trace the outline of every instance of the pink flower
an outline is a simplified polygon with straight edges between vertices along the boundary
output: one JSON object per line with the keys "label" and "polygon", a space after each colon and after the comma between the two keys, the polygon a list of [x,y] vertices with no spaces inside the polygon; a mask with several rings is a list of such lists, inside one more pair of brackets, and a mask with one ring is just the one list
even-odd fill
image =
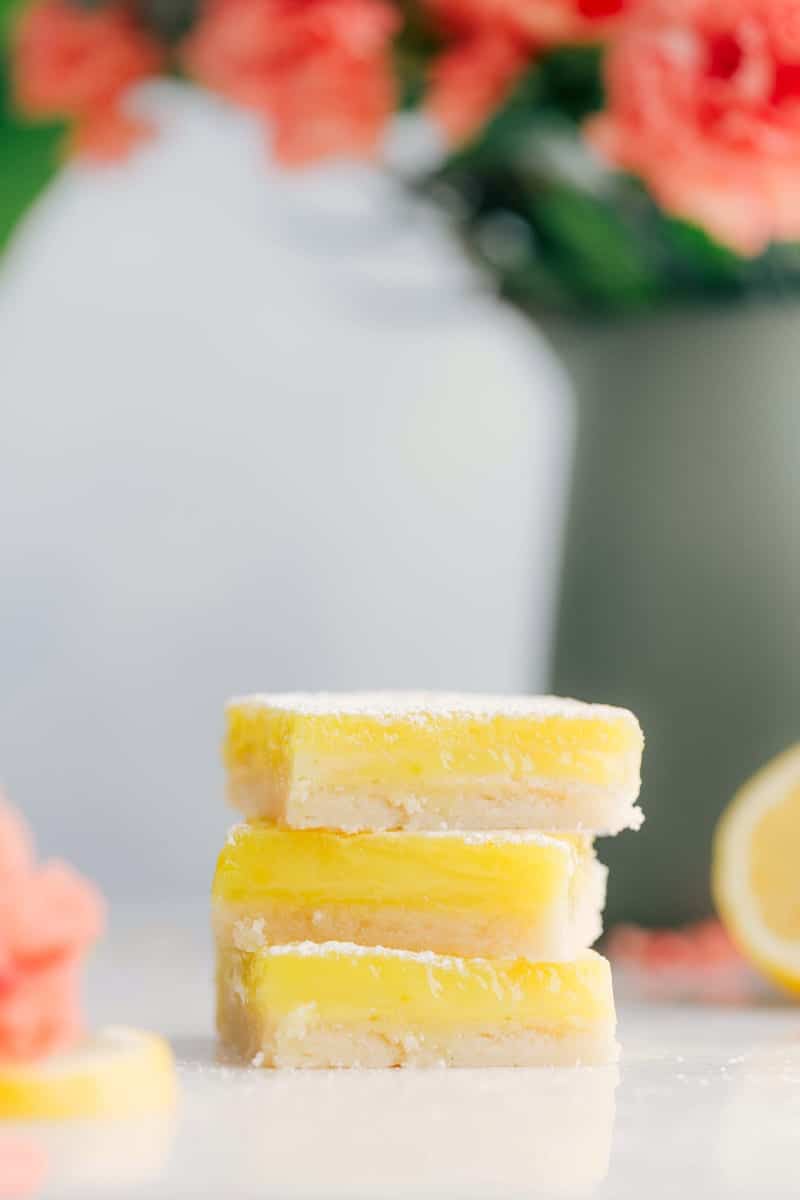
{"label": "pink flower", "polygon": [[36,866],[28,833],[20,818],[9,809],[0,805],[0,1058],[30,1059],[69,1045],[80,1036],[82,1025],[79,984],[83,957],[102,930],[105,909],[97,891],[67,865],[52,861]]}
{"label": "pink flower", "polygon": [[608,53],[606,72],[608,110],[588,123],[588,139],[611,163],[641,176],[662,207],[705,228],[718,239],[746,256],[760,253],[770,241],[800,238],[800,2],[793,0],[647,0],[635,21],[621,31]]}
{"label": "pink flower", "polygon": [[624,924],[615,926],[606,938],[606,952],[615,962],[657,971],[689,966],[702,970],[724,965],[741,963],[741,958],[720,922],[714,918],[707,918],[676,929],[648,929],[634,925]]}
{"label": "pink flower", "polygon": [[518,40],[502,32],[488,32],[464,38],[442,54],[435,63],[431,73],[427,104],[429,112],[452,142],[463,141],[475,134],[497,108],[504,102],[528,62],[528,53]]}
{"label": "pink flower", "polygon": [[707,918],[676,929],[649,929],[630,924],[616,925],[605,938],[605,951],[619,975],[618,981],[623,991],[643,999],[661,1001],[673,1000],[734,1004],[753,1002],[756,986],[753,977],[717,918]]}
{"label": "pink flower", "polygon": [[211,0],[183,50],[183,61],[189,71],[208,86],[269,118],[274,126],[276,155],[282,162],[297,165],[339,155],[369,156],[374,153],[395,102],[389,44],[399,22],[395,6],[383,0]]}
{"label": "pink flower", "polygon": [[89,948],[101,933],[103,924],[103,905],[95,889],[66,864],[50,861],[30,869],[25,875],[13,880],[10,887],[0,880],[0,930],[4,952],[10,954],[15,965],[44,965],[81,955]]}
{"label": "pink flower", "polygon": [[0,971],[0,1053],[5,1060],[31,1060],[68,1047],[78,1041],[83,1031],[83,1018],[80,997],[81,966],[79,959],[66,956],[61,960],[37,964],[13,963],[8,971]]}
{"label": "pink flower", "polygon": [[0,1140],[0,1196],[5,1200],[18,1200],[22,1197],[36,1194],[42,1187],[47,1176],[48,1161],[45,1149],[33,1139],[18,1135],[1,1135]]}
{"label": "pink flower", "polygon": [[132,144],[150,131],[146,124],[122,113],[119,103],[129,86],[159,71],[163,56],[157,43],[138,26],[126,6],[118,4],[92,10],[61,0],[43,0],[24,11],[18,27],[14,81],[17,101],[22,110],[35,117],[66,118],[75,121],[74,147],[91,158],[106,159],[122,157]]}

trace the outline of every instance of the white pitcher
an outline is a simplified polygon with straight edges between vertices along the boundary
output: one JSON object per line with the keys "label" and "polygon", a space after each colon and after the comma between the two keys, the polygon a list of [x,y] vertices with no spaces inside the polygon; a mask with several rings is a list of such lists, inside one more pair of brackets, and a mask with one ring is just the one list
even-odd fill
{"label": "white pitcher", "polygon": [[145,870],[151,895],[205,889],[211,853],[226,822],[217,759],[225,696],[254,689],[399,687],[536,690],[546,678],[573,416],[564,376],[538,335],[489,290],[438,217],[386,174],[363,165],[287,176],[271,164],[252,120],[179,83],[148,87],[142,97],[162,133],[121,168],[67,168],[22,227],[0,274],[0,510],[2,526],[0,778],[52,841],[118,895],[136,894]]}

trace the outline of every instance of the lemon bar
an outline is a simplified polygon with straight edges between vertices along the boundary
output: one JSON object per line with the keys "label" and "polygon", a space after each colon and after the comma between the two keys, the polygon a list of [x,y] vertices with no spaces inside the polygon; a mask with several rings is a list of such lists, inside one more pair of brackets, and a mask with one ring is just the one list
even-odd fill
{"label": "lemon bar", "polygon": [[610,834],[642,823],[637,801],[643,740],[638,721],[627,710],[549,697],[501,697],[440,694],[367,693],[347,695],[297,694],[249,696],[229,702],[224,753],[230,802],[249,818],[266,817],[295,828],[327,828],[345,831],[406,829],[429,830],[565,829]]}
{"label": "lemon bar", "polygon": [[428,950],[450,955],[571,959],[600,935],[606,871],[595,859],[591,838],[583,834],[551,836],[519,832],[396,832],[345,834],[321,830],[293,831],[260,822],[235,827],[219,857],[212,891],[214,927],[219,944],[249,950],[276,943],[335,940],[410,950]]}
{"label": "lemon bar", "polygon": [[612,984],[608,962],[590,949],[570,963],[544,963],[523,959],[466,958],[339,943],[304,942],[264,948],[251,954],[227,951],[218,958],[218,1024],[223,1054],[261,1066],[297,1068],[428,1066],[479,1067],[598,1064],[615,1061],[617,1052]]}

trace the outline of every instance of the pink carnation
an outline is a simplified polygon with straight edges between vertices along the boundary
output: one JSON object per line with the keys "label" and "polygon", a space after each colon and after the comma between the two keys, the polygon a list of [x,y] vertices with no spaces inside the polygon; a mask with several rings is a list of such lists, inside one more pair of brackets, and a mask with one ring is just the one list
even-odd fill
{"label": "pink carnation", "polygon": [[616,925],[606,938],[606,952],[616,962],[655,971],[690,966],[699,970],[741,962],[741,958],[720,922],[715,917],[694,922],[679,929],[648,929],[630,924]]}
{"label": "pink carnation", "polygon": [[609,51],[606,72],[608,110],[588,124],[588,139],[611,163],[641,176],[659,203],[669,211],[705,227],[715,237],[746,256],[760,253],[770,241],[800,239],[800,1],[786,0],[646,0],[637,20],[622,30]]}
{"label": "pink carnation", "polygon": [[274,126],[276,155],[282,162],[296,165],[338,155],[368,156],[374,152],[395,103],[389,44],[399,22],[395,6],[383,0],[211,0],[184,48],[183,61],[189,71],[208,86],[268,117]]}
{"label": "pink carnation", "polygon": [[433,67],[427,101],[428,110],[450,140],[456,142],[466,140],[476,132],[505,100],[528,62],[528,55],[517,40],[501,32],[487,32],[464,38],[440,56]]}
{"label": "pink carnation", "polygon": [[18,28],[14,79],[17,102],[24,111],[36,117],[71,119],[75,124],[73,146],[80,152],[100,160],[122,157],[134,143],[149,132],[149,125],[122,112],[121,101],[129,86],[159,71],[164,57],[157,43],[136,22],[128,8],[120,4],[92,10],[61,0],[42,0],[24,11]]}
{"label": "pink carnation", "polygon": [[20,818],[9,809],[0,805],[0,1057],[15,1059],[33,1058],[64,1047],[77,1039],[82,1031],[80,981],[83,958],[102,930],[104,915],[103,902],[94,887],[63,863],[51,862],[36,866],[28,833]]}

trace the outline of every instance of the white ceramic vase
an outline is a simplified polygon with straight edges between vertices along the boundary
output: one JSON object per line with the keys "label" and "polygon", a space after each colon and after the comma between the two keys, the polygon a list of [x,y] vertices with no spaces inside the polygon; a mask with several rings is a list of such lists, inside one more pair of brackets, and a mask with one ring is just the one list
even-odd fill
{"label": "white ceramic vase", "polygon": [[3,436],[0,448],[0,509],[3,513],[2,670],[0,677],[0,776],[62,852],[81,861],[116,893],[137,892],[145,871],[152,894],[204,888],[225,817],[217,762],[223,702],[228,693],[259,689],[413,687],[516,690],[540,686],[546,678],[572,429],[569,392],[555,357],[530,327],[486,289],[437,217],[376,170],[354,167],[288,177],[269,165],[258,131],[249,119],[177,84],[163,84],[141,97],[162,129],[160,139],[120,169],[67,169],[22,227],[0,276]]}

